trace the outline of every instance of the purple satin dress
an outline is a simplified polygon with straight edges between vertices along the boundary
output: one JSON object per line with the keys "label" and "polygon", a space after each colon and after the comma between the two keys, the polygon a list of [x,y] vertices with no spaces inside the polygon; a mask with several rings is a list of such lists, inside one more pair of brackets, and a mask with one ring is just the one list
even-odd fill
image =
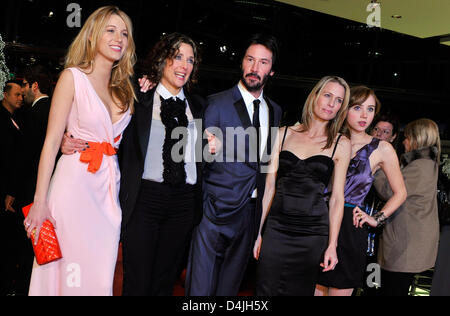
{"label": "purple satin dress", "polygon": [[350,162],[347,174],[345,189],[344,194],[346,203],[358,206],[362,206],[366,197],[370,190],[374,181],[369,159],[374,150],[378,148],[380,140],[376,138],[373,138],[372,142],[363,147]]}
{"label": "purple satin dress", "polygon": [[366,258],[368,231],[366,227],[360,228],[353,227],[353,211],[356,206],[362,207],[364,201],[372,186],[374,179],[371,168],[369,159],[372,153],[379,147],[380,140],[373,137],[373,140],[358,151],[356,155],[351,161],[348,169],[345,190],[345,197],[346,205],[344,209],[344,215],[338,241],[337,253],[339,262],[335,270],[320,274],[318,284],[328,287],[340,289],[348,289],[362,287],[366,265]]}

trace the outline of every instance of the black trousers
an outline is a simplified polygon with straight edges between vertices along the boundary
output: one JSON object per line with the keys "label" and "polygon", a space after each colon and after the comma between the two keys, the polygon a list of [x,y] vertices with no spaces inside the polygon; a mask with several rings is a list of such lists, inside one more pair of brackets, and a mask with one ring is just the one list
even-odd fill
{"label": "black trousers", "polygon": [[172,296],[174,285],[179,275],[181,261],[189,243],[192,232],[195,207],[195,187],[191,185],[184,185],[178,188],[171,187],[167,185],[143,180],[141,186],[140,193],[132,216],[124,232],[123,241],[124,287],[123,292],[124,296]]}
{"label": "black trousers", "polygon": [[431,296],[450,296],[450,225],[442,226],[442,229],[439,246],[438,256],[435,269],[432,286]]}
{"label": "black trousers", "polygon": [[3,212],[0,217],[1,225],[1,239],[4,243],[5,247],[4,251],[5,257],[1,259],[0,282],[0,295],[12,293],[22,296],[28,295],[29,286],[34,258],[34,254],[31,241],[27,237],[23,224],[24,219],[23,215],[19,212],[19,207],[15,206],[17,213]]}
{"label": "black trousers", "polygon": [[256,201],[251,201],[243,208],[239,219],[226,225],[217,225],[204,216],[200,224],[197,226],[193,235],[189,256],[188,266],[186,278],[186,296],[237,296],[252,252],[255,240],[255,215]]}
{"label": "black trousers", "polygon": [[[4,296],[9,293],[12,289],[14,270],[15,264],[15,260],[14,246],[10,227],[11,217],[12,215],[4,211],[4,207],[0,207],[0,240],[2,240],[4,245],[4,255],[2,255],[2,259],[0,261],[0,296]],[[0,200],[0,201],[4,201],[4,198]]]}
{"label": "black trousers", "polygon": [[391,297],[395,297],[408,296],[410,287],[414,280],[415,273],[410,273],[392,272],[381,269],[381,286],[379,294],[380,296]]}

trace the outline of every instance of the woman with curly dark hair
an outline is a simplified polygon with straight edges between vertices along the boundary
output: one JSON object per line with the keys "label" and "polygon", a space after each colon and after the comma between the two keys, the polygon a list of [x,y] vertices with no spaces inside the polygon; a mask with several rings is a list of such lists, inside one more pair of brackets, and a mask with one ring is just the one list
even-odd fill
{"label": "woman with curly dark hair", "polygon": [[188,62],[192,62],[192,71],[190,77],[186,78],[185,83],[181,82],[182,86],[179,86],[177,89],[185,87],[189,90],[192,86],[198,82],[198,68],[201,62],[199,50],[196,43],[191,38],[179,33],[173,33],[163,37],[153,48],[146,59],[147,71],[149,71],[148,76],[149,81],[155,83],[170,80],[170,76],[166,76],[166,70],[170,70],[166,66],[168,60],[172,59],[179,60],[179,51],[182,46],[190,46],[192,50],[192,54],[193,59]]}
{"label": "woman with curly dark hair", "polygon": [[121,198],[123,213],[124,295],[171,296],[184,253],[190,240],[190,236],[196,217],[201,211],[201,179],[200,164],[195,162],[201,160],[195,149],[201,144],[202,136],[201,129],[202,99],[189,94],[185,88],[196,82],[196,75],[200,59],[197,46],[193,40],[183,34],[175,33],[164,36],[154,47],[147,58],[149,80],[158,86],[147,93],[137,92],[138,102],[133,120],[124,136],[121,159],[122,165]]}

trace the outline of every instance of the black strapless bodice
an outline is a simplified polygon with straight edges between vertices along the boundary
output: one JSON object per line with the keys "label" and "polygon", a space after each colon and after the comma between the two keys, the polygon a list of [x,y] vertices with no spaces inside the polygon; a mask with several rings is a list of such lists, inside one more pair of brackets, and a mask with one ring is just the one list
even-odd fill
{"label": "black strapless bodice", "polygon": [[302,160],[290,151],[281,151],[279,158],[279,168],[277,178],[276,192],[269,215],[268,224],[273,228],[282,231],[305,235],[319,235],[326,236],[329,232],[329,214],[324,192],[330,181],[334,167],[334,163],[331,157],[322,155],[318,155]]}

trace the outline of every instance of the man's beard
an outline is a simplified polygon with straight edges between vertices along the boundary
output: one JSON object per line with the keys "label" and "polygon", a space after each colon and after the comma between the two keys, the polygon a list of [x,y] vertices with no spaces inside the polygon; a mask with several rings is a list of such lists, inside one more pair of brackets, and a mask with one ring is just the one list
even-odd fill
{"label": "man's beard", "polygon": [[[245,76],[244,75],[242,72],[241,79],[241,80],[246,89],[250,92],[254,92],[262,90],[266,84],[269,78],[269,74],[266,74],[261,80],[260,76],[254,73],[250,73]],[[260,80],[259,81],[252,84],[247,81],[246,78],[250,76],[254,76],[258,78]]]}
{"label": "man's beard", "polygon": [[33,93],[30,93],[29,91],[24,95],[23,100],[23,105],[27,106],[31,106],[35,99],[35,97]]}

